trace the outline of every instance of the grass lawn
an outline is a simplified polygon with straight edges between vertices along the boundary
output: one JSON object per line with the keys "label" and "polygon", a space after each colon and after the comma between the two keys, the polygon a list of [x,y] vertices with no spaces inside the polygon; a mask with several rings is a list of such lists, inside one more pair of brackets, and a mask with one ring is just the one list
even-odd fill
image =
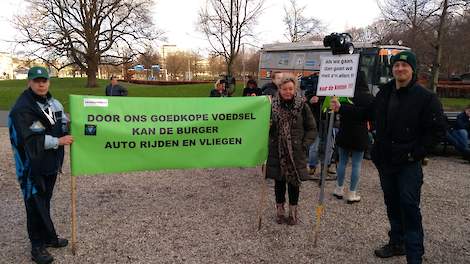
{"label": "grass lawn", "polygon": [[[208,97],[211,89],[213,88],[213,84],[199,84],[181,85],[161,86],[143,85],[123,83],[124,86],[128,88],[129,92],[129,96],[138,97]],[[86,78],[71,78],[57,79],[55,78],[51,80],[50,91],[56,98],[64,104],[66,111],[68,111],[68,94],[87,95],[104,95],[104,87],[108,84],[109,80],[98,80],[98,88],[84,88],[86,82]],[[9,110],[20,93],[25,89],[27,80],[5,80],[0,82],[0,110]],[[462,98],[440,98],[446,111],[460,111],[466,106],[470,104],[470,99]],[[243,84],[239,82],[234,96],[241,96]]]}
{"label": "grass lawn", "polygon": [[441,98],[441,101],[445,109],[445,110],[450,111],[463,111],[463,110],[466,106],[470,105],[470,99],[466,98]]}
{"label": "grass lawn", "polygon": [[[138,97],[208,97],[211,89],[214,87],[212,83],[201,84],[157,86],[122,83],[122,85],[128,88],[129,96]],[[94,88],[85,88],[86,78],[69,78],[59,79],[53,78],[51,82],[50,90],[54,97],[58,99],[63,105],[68,112],[68,95],[72,94],[81,95],[104,95],[105,87],[109,82],[108,80],[98,80],[98,87]],[[6,80],[0,82],[0,110],[9,110],[12,106],[19,95],[25,89],[27,80]],[[242,93],[243,86],[240,82],[236,89],[235,96],[240,96]]]}

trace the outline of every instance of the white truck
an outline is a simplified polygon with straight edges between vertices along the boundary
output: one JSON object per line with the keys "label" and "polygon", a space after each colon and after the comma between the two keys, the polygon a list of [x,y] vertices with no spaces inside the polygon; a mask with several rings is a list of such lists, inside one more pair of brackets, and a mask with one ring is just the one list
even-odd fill
{"label": "white truck", "polygon": [[[323,42],[319,41],[311,41],[307,42],[287,43],[265,44],[261,49],[258,78],[258,84],[260,87],[266,83],[271,81],[271,73],[277,71],[290,73],[300,78],[319,74],[320,66],[320,57],[323,55],[331,55],[331,49],[323,46]],[[377,93],[379,85],[386,82],[391,79],[390,57],[403,50],[409,50],[408,47],[396,45],[380,45],[371,43],[357,42],[353,42],[355,52],[360,54],[359,70],[364,72],[371,92],[375,95]]]}

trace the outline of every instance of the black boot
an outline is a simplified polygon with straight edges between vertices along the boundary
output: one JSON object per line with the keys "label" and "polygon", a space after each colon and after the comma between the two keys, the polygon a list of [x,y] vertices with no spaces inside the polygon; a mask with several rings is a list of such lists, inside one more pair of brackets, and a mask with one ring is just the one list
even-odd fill
{"label": "black boot", "polygon": [[45,247],[49,247],[56,248],[66,247],[68,244],[68,240],[66,239],[60,238],[56,238],[58,239],[54,241],[50,241],[45,243]]}
{"label": "black boot", "polygon": [[44,247],[34,247],[36,248],[32,248],[31,252],[32,258],[33,261],[39,264],[45,264],[52,263],[54,259]]}
{"label": "black boot", "polygon": [[401,256],[406,255],[405,248],[404,244],[391,244],[389,243],[374,251],[375,255],[380,258],[387,258],[395,256]]}

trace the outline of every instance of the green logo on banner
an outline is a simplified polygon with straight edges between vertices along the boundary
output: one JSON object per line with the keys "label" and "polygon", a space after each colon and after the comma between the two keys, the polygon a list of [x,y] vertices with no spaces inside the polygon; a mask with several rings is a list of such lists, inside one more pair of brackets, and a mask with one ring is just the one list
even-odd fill
{"label": "green logo on banner", "polygon": [[71,129],[74,142],[71,148],[71,159],[72,175],[89,175],[101,173],[112,173],[173,168],[254,167],[263,163],[267,157],[270,111],[270,104],[267,97],[210,98],[150,98],[78,96],[70,95]]}

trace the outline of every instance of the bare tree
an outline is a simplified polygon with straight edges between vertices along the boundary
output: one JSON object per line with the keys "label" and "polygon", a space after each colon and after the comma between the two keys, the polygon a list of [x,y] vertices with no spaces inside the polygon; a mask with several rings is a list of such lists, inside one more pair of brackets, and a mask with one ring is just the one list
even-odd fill
{"label": "bare tree", "polygon": [[190,70],[192,74],[194,79],[199,79],[199,75],[201,75],[203,74],[205,70],[200,64],[203,60],[203,58],[201,54],[197,51],[190,51],[192,52],[188,53],[188,59],[190,66]]}
{"label": "bare tree", "polygon": [[284,6],[284,12],[285,12],[283,20],[286,27],[286,31],[285,35],[287,39],[291,42],[297,42],[306,40],[316,35],[320,35],[325,32],[325,27],[320,20],[312,17],[306,17],[304,14],[306,6],[299,6],[296,0],[289,0],[289,7]]}
{"label": "bare tree", "polygon": [[153,70],[152,66],[158,64],[160,64],[161,59],[160,54],[151,47],[148,47],[145,51],[137,56],[136,62],[141,65],[143,65],[145,69],[149,69],[150,71],[147,70],[146,75],[146,79],[149,79],[150,75],[153,74]]}
{"label": "bare tree", "polygon": [[372,25],[367,26],[367,30],[369,31],[370,37],[373,42],[382,43],[387,43],[391,40],[398,40],[401,38],[397,36],[396,35],[396,29],[393,24],[393,22],[388,21],[384,19],[379,19],[375,21],[371,24]]}
{"label": "bare tree", "polygon": [[467,9],[461,16],[457,16],[453,18],[449,18],[448,30],[449,36],[444,41],[442,49],[443,49],[443,58],[442,65],[445,69],[448,77],[461,73],[470,72],[470,53],[468,52],[470,49],[470,33],[470,9]]}
{"label": "bare tree", "polygon": [[160,64],[161,58],[160,54],[156,51],[153,48],[149,47],[142,53],[138,55],[136,61],[137,63],[142,65],[146,68],[148,68],[148,69],[152,67],[152,65]]}
{"label": "bare tree", "polygon": [[247,75],[251,76],[256,79],[258,75],[260,58],[260,51],[258,50],[252,50],[247,54],[248,58],[245,63],[245,70]]}
{"label": "bare tree", "polygon": [[377,0],[377,2],[384,18],[388,21],[394,23],[396,29],[400,29],[407,32],[406,41],[409,46],[414,49],[418,46],[417,42],[419,38],[424,38],[424,33],[432,29],[430,22],[435,14],[439,11],[440,7],[436,5],[436,1],[432,0]]}
{"label": "bare tree", "polygon": [[161,34],[154,30],[150,11],[153,4],[153,0],[26,0],[29,4],[28,13],[16,18],[14,23],[23,35],[18,42],[32,48],[31,52],[37,56],[45,58],[50,54],[70,59],[70,63],[78,65],[87,75],[87,87],[96,87],[96,73],[100,64],[121,64],[126,62],[120,54],[124,47],[134,52],[126,59],[132,59],[150,41],[154,40]]}
{"label": "bare tree", "polygon": [[374,37],[370,27],[368,25],[367,27],[363,27],[359,28],[353,27],[346,29],[345,31],[349,33],[354,41],[365,42],[373,42],[377,40]]}
{"label": "bare tree", "polygon": [[252,37],[253,26],[256,24],[256,20],[262,9],[264,0],[207,0],[206,7],[199,11],[199,25],[201,30],[206,36],[215,54],[224,58],[227,65],[227,75],[233,75],[233,64],[240,50],[241,45],[245,39]]}
{"label": "bare tree", "polygon": [[226,67],[224,64],[225,59],[221,56],[218,56],[214,54],[211,54],[209,57],[208,62],[209,60],[208,66],[209,64],[208,71],[209,71],[212,78],[218,78],[220,74],[221,74],[225,71]]}
{"label": "bare tree", "polygon": [[459,12],[464,6],[468,5],[470,1],[466,0],[443,0],[440,4],[441,13],[438,18],[438,23],[436,35],[437,35],[436,39],[433,44],[434,52],[435,52],[434,57],[431,74],[432,78],[429,84],[429,88],[436,92],[437,88],[440,71],[442,52],[442,47],[444,40],[444,34],[446,34],[446,28],[448,20],[448,16],[452,16],[454,12]]}
{"label": "bare tree", "polygon": [[421,64],[428,65],[432,65],[432,76],[429,85],[432,90],[436,90],[438,80],[442,54],[442,46],[449,34],[446,25],[449,18],[462,11],[462,7],[469,4],[469,0],[415,0],[411,1],[407,0],[378,0],[379,6],[385,19],[394,25],[395,28],[403,32],[401,35],[406,44],[412,48],[418,56]]}
{"label": "bare tree", "polygon": [[183,76],[185,71],[187,71],[188,67],[188,63],[190,60],[189,56],[187,53],[178,51],[170,54],[165,59],[166,63],[167,71],[170,76],[171,79],[174,80],[178,79]]}

